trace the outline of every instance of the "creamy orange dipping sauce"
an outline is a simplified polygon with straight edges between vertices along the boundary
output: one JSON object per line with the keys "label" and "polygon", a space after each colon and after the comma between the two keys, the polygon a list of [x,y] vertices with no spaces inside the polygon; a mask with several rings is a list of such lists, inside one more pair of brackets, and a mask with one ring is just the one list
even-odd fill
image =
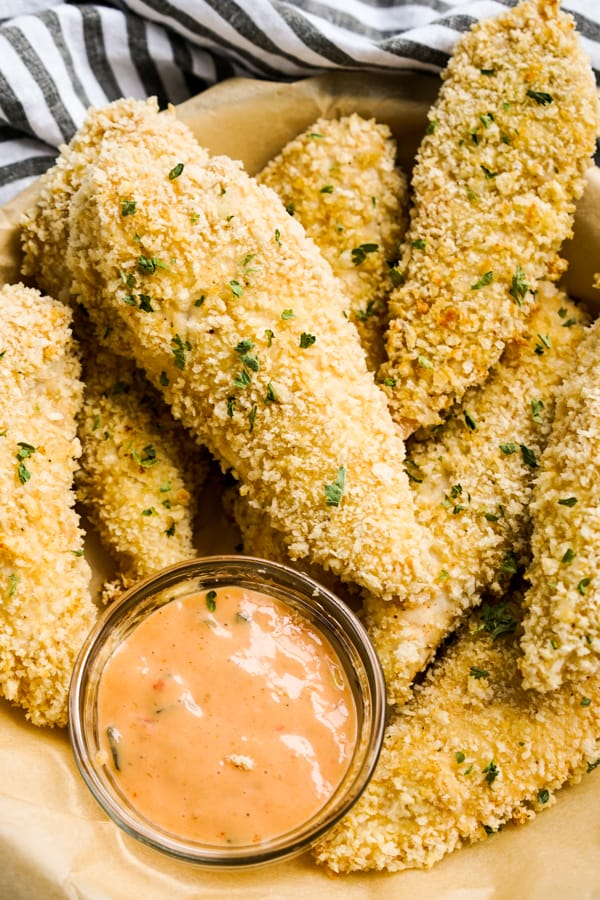
{"label": "creamy orange dipping sauce", "polygon": [[326,803],[348,768],[357,736],[357,714],[351,690],[335,651],[309,622],[266,594],[234,587],[226,587],[170,601],[139,624],[108,660],[101,677],[98,701],[99,729],[104,759],[121,791],[147,819],[178,836],[218,845],[257,843],[275,837],[304,822]]}

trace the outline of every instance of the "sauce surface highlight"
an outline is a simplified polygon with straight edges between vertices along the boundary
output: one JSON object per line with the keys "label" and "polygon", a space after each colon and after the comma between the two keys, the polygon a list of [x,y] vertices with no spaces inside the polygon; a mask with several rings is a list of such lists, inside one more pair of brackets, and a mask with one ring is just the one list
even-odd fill
{"label": "sauce surface highlight", "polygon": [[335,651],[309,622],[278,601],[262,593],[233,586],[190,595],[169,602],[140,623],[111,656],[102,672],[98,700],[99,734],[104,757],[115,781],[134,807],[155,824],[176,835],[218,845],[260,843],[301,824],[323,806],[341,780],[350,763],[356,739],[357,718],[353,695]]}

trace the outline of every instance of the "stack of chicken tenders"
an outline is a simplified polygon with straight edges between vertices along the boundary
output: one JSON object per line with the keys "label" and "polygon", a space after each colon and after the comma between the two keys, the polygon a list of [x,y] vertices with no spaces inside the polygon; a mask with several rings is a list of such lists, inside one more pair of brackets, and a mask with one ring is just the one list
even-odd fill
{"label": "stack of chicken tenders", "polygon": [[38,725],[65,725],[69,678],[76,654],[96,615],[77,500],[115,561],[119,574],[102,590],[105,602],[151,571],[194,555],[194,520],[213,458],[236,484],[226,503],[241,532],[245,552],[295,565],[340,593],[360,611],[385,670],[390,710],[384,746],[372,781],[357,804],[314,848],[315,859],[334,872],[427,867],[460,845],[484,838],[508,822],[525,822],[555,802],[555,791],[600,763],[600,325],[557,285],[567,265],[561,257],[600,128],[595,80],[572,21],[555,0],[527,0],[474,26],[456,45],[409,177],[397,167],[395,142],[387,125],[355,115],[316,122],[251,178],[238,162],[206,151],[171,109],[159,111],[155,101],[121,100],[92,111],[40,183],[40,192],[22,222],[23,282],[0,290],[0,377],[6,397],[0,460],[7,489],[2,500],[0,692]]}

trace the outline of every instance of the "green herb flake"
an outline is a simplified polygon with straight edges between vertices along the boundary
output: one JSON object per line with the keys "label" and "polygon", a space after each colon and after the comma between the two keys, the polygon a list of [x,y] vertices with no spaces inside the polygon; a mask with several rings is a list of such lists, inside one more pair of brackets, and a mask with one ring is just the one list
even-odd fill
{"label": "green herb flake", "polygon": [[436,129],[437,125],[437,120],[433,120],[429,121],[425,132],[428,136],[434,133]]}
{"label": "green herb flake", "polygon": [[475,679],[478,680],[489,677],[489,671],[485,669],[480,668],[476,666],[471,666],[470,668],[469,675]]}
{"label": "green herb flake", "polygon": [[471,290],[478,290],[490,284],[493,280],[494,276],[492,271],[488,271],[479,278],[475,283],[471,285]]}
{"label": "green herb flake", "polygon": [[572,548],[568,548],[563,555],[561,559],[561,563],[566,564],[570,564],[576,556],[575,552]]}
{"label": "green herb flake", "polygon": [[480,617],[482,622],[481,629],[490,634],[494,641],[504,635],[513,633],[516,627],[517,623],[508,606],[508,602],[505,600],[495,604],[484,603],[481,608]]}
{"label": "green herb flake", "polygon": [[497,764],[492,760],[482,769],[482,772],[485,776],[485,780],[490,787],[496,779],[499,774],[499,770]]}
{"label": "green herb flake", "polygon": [[272,329],[266,329],[264,333],[267,341],[267,347],[271,347],[274,337],[274,333]]}
{"label": "green herb flake", "polygon": [[511,287],[509,290],[509,294],[513,297],[518,306],[521,306],[524,298],[529,290],[529,285],[525,279],[525,273],[521,266],[517,265],[514,275],[512,276]]}
{"label": "green herb flake", "polygon": [[324,489],[327,506],[339,507],[341,502],[345,487],[346,473],[345,467],[340,466],[338,470],[336,478],[334,482],[330,484],[325,484]]}
{"label": "green herb flake", "polygon": [[487,129],[492,125],[494,121],[494,117],[493,113],[489,112],[481,115],[480,114],[479,119],[483,126]]}
{"label": "green herb flake", "polygon": [[540,105],[545,106],[550,104],[554,101],[552,95],[546,92],[538,91],[529,88],[526,92],[526,96],[530,97],[533,100]]}
{"label": "green herb flake", "polygon": [[169,171],[168,176],[169,180],[174,180],[179,177],[182,173],[184,169],[184,164],[180,162],[177,164]]}
{"label": "green herb flake", "polygon": [[492,179],[496,177],[500,173],[491,171],[489,168],[482,164],[481,163],[480,167],[484,173],[486,179]]}
{"label": "green herb flake", "polygon": [[285,207],[286,211],[290,216],[294,216],[295,212],[295,203],[293,202],[289,202]]}
{"label": "green herb flake", "polygon": [[309,348],[315,343],[316,339],[315,335],[306,332],[302,332],[300,336],[299,344],[300,348],[305,349]]}
{"label": "green herb flake", "polygon": [[531,414],[533,421],[539,424],[543,424],[543,418],[541,414],[544,408],[544,403],[540,400],[532,399],[530,404],[531,408]]}
{"label": "green herb flake", "polygon": [[285,321],[295,318],[295,314],[292,309],[284,309],[281,314],[281,319]]}
{"label": "green herb flake", "polygon": [[411,242],[411,246],[416,249],[424,250],[426,247],[426,243],[425,239],[419,238],[412,241]]}
{"label": "green herb flake", "polygon": [[544,351],[552,348],[551,340],[549,335],[542,335],[538,333],[539,342],[536,345],[534,352],[539,356],[543,355]]}
{"label": "green herb flake", "polygon": [[433,364],[426,356],[422,355],[418,355],[417,360],[418,364],[423,368],[430,370],[434,368]]}
{"label": "green herb flake", "polygon": [[523,463],[531,468],[538,468],[538,462],[534,451],[522,444],[519,444],[520,447]]}
{"label": "green herb flake", "polygon": [[202,306],[204,303],[206,298],[204,294],[202,294],[196,299],[194,303],[194,307],[198,308]]}
{"label": "green herb flake", "polygon": [[9,575],[8,580],[8,596],[9,598],[14,596],[17,588],[18,583],[20,579],[14,573]]}
{"label": "green herb flake", "polygon": [[578,497],[573,496],[565,498],[561,498],[557,500],[558,505],[564,506],[570,508],[574,507],[578,501]]}
{"label": "green herb flake", "polygon": [[160,484],[159,491],[162,493],[166,493],[170,491],[172,487],[172,482],[169,480],[164,482]]}
{"label": "green herb flake", "polygon": [[111,754],[114,767],[116,771],[120,771],[119,744],[121,740],[121,732],[115,727],[109,725],[106,729],[106,734]]}
{"label": "green herb flake", "polygon": [[351,250],[351,257],[352,263],[356,266],[360,265],[366,260],[367,255],[379,251],[379,245],[375,243],[363,243]]}
{"label": "green herb flake", "polygon": [[587,592],[588,587],[591,582],[591,577],[585,577],[580,580],[577,586],[577,590],[580,595],[585,596]]}
{"label": "green herb flake", "polygon": [[265,400],[265,402],[279,402],[279,397],[274,386],[270,380],[267,385]]}
{"label": "green herb flake", "polygon": [[255,403],[250,410],[248,414],[249,432],[252,433],[254,429],[257,413],[257,406]]}
{"label": "green herb flake", "polygon": [[580,702],[580,706],[583,707],[588,707],[592,704],[591,698],[585,697],[583,697]]}
{"label": "green herb flake", "polygon": [[216,606],[217,592],[214,590],[209,590],[206,595],[206,604],[210,612],[215,612]]}
{"label": "green herb flake", "polygon": [[165,269],[167,268],[166,264],[161,260],[155,257],[148,257],[144,255],[139,255],[137,262],[137,267],[140,272],[147,275],[151,275],[155,274],[156,270],[160,268]]}
{"label": "green herb flake", "polygon": [[507,455],[511,455],[515,453],[517,449],[517,445],[512,442],[506,442],[499,445],[499,448],[503,454]]}
{"label": "green herb flake", "polygon": [[149,312],[155,312],[151,302],[152,298],[148,295],[144,294],[139,294],[139,307],[142,311]]}
{"label": "green herb flake", "polygon": [[229,282],[229,284],[232,293],[235,298],[239,298],[243,295],[244,289],[237,280],[234,279]]}
{"label": "green herb flake", "polygon": [[165,534],[169,537],[175,536],[176,528],[175,522],[172,522],[166,530],[165,528]]}
{"label": "green herb flake", "polygon": [[134,214],[136,211],[136,201],[124,199],[121,204],[121,217],[127,217]]}
{"label": "green herb flake", "polygon": [[397,379],[393,377],[389,376],[385,376],[383,380],[383,385],[387,387],[392,389],[396,387],[397,383]]}
{"label": "green herb flake", "polygon": [[234,386],[242,388],[245,388],[249,386],[251,382],[251,377],[245,369],[242,369],[238,374],[233,381]]}
{"label": "green herb flake", "polygon": [[508,551],[503,558],[499,566],[499,571],[505,574],[513,575],[516,574],[518,569],[516,559],[512,551]]}
{"label": "green herb flake", "polygon": [[468,410],[464,410],[464,416],[465,422],[469,429],[473,430],[477,430],[477,425],[476,421],[472,415]]}
{"label": "green herb flake", "polygon": [[334,187],[333,189],[333,185],[329,184],[324,186],[320,189],[320,193],[326,194],[330,194],[333,193]]}
{"label": "green herb flake", "polygon": [[542,804],[546,804],[550,798],[550,792],[546,789],[541,789],[537,795],[537,799],[538,803]]}
{"label": "green herb flake", "polygon": [[175,334],[171,341],[171,347],[174,358],[176,368],[182,371],[184,370],[186,361],[185,358],[186,349],[191,349],[190,345],[186,342],[183,341],[179,334]]}
{"label": "green herb flake", "polygon": [[159,376],[159,382],[161,386],[165,387],[169,385],[170,381],[166,372],[162,371],[161,372]]}
{"label": "green herb flake", "polygon": [[490,68],[484,68],[480,69],[480,73],[485,76],[494,76],[496,73],[496,69],[497,68],[494,67]]}
{"label": "green herb flake", "polygon": [[455,758],[458,765],[462,764],[465,760],[465,756],[464,752],[458,750],[455,754]]}
{"label": "green herb flake", "polygon": [[227,413],[228,417],[232,418],[234,414],[236,403],[236,398],[230,395],[227,399]]}

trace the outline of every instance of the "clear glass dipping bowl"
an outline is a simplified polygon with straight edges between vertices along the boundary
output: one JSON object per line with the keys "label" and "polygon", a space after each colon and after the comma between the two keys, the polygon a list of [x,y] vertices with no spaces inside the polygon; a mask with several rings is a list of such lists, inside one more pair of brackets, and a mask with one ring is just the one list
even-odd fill
{"label": "clear glass dipping bowl", "polygon": [[[89,789],[111,819],[128,834],[157,850],[188,862],[215,868],[237,868],[253,866],[293,856],[305,850],[347,813],[367,786],[377,761],[383,738],[386,708],[384,679],[378,658],[364,628],[354,613],[334,594],[305,575],[283,565],[249,557],[235,555],[200,558],[176,564],[137,584],[106,610],[88,636],[75,665],[69,694],[69,734],[76,763]],[[120,791],[103,759],[98,730],[98,691],[103,668],[120,643],[151,613],[172,599],[200,591],[217,590],[228,585],[235,585],[275,597],[309,620],[328,640],[336,652],[352,690],[357,712],[357,741],[350,764],[340,784],[318,813],[291,830],[261,843],[222,846],[194,841],[164,830],[137,811]]]}

